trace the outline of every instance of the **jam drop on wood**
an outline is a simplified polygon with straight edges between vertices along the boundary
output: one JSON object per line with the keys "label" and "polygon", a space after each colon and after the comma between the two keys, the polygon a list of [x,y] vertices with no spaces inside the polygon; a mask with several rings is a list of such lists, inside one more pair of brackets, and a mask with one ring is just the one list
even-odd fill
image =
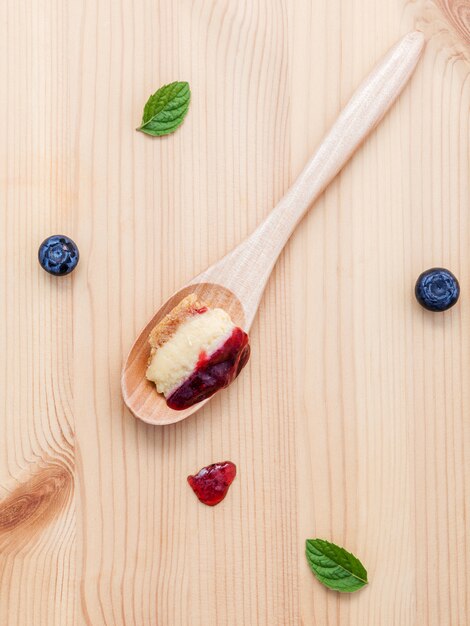
{"label": "jam drop on wood", "polygon": [[226,461],[227,462],[216,463],[203,468],[194,476],[190,475],[187,479],[189,483],[199,500],[209,506],[213,506],[221,502],[225,497],[230,486],[236,475],[236,466],[232,462]]}

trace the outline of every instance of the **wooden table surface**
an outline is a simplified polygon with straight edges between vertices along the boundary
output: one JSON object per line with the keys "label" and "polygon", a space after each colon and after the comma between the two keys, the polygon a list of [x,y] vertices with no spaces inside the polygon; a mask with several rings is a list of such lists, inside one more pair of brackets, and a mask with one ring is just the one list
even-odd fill
{"label": "wooden table surface", "polygon": [[[470,5],[468,0],[68,0],[3,0],[0,4],[0,173],[1,177],[0,282],[0,614],[0,626],[466,626],[470,623],[469,552],[470,486]],[[251,334],[252,359],[237,383],[186,422],[158,429],[136,421],[123,406],[120,393],[120,365],[138,331],[170,292],[240,242],[281,198],[361,79],[392,43],[417,24],[430,40],[416,73],[393,109],[299,226],[274,271]],[[339,595],[320,586],[303,558],[305,538],[317,536],[339,543],[359,556],[369,571],[370,585],[354,595]],[[185,124],[171,137],[154,139],[134,131],[149,93],[173,79],[190,81],[193,99]],[[450,268],[461,280],[461,300],[451,312],[433,315],[420,308],[412,293],[419,272],[436,265]],[[213,509],[198,503],[185,478],[208,463],[227,459],[237,463],[238,475],[225,501]],[[72,276],[56,280],[41,270],[36,258],[39,242],[56,231],[70,235],[79,245],[82,260]]]}

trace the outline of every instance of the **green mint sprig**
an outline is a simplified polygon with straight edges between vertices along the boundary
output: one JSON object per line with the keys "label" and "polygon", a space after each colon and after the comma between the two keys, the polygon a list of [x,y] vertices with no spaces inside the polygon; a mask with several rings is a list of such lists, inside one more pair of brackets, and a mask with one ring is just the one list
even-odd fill
{"label": "green mint sprig", "polygon": [[361,562],[352,554],[348,552],[343,548],[322,539],[308,539],[306,542],[306,555],[307,561],[311,569],[318,580],[328,588],[341,592],[353,592],[358,590],[365,586],[368,582],[367,577],[367,572]]}
{"label": "green mint sprig", "polygon": [[191,95],[190,88],[188,82],[174,82],[163,86],[150,96],[144,108],[141,125],[135,130],[154,136],[163,136],[174,132],[183,122],[189,107]]}

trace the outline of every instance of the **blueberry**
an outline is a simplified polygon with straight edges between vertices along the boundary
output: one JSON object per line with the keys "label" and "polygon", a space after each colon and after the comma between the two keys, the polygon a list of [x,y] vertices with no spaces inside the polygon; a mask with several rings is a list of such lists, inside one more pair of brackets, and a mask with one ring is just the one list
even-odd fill
{"label": "blueberry", "polygon": [[424,308],[434,312],[444,311],[450,308],[457,302],[460,292],[460,287],[457,279],[449,270],[442,268],[432,268],[422,273],[418,278],[415,288],[415,294],[418,301]]}
{"label": "blueberry", "polygon": [[62,235],[53,235],[44,240],[40,246],[38,252],[38,258],[40,263],[44,270],[53,275],[58,276],[62,276],[68,274],[74,270],[79,260],[79,252],[77,247],[73,240],[66,236]]}

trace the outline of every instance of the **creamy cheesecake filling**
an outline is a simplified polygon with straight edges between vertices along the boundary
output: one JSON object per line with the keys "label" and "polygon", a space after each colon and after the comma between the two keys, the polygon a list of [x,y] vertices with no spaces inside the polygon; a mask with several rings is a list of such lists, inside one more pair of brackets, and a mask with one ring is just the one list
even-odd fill
{"label": "creamy cheesecake filling", "polygon": [[185,381],[194,371],[201,360],[209,359],[230,337],[235,327],[230,317],[223,309],[215,308],[191,316],[181,323],[170,338],[153,352],[146,374],[147,378],[156,384],[157,391],[167,397]]}

